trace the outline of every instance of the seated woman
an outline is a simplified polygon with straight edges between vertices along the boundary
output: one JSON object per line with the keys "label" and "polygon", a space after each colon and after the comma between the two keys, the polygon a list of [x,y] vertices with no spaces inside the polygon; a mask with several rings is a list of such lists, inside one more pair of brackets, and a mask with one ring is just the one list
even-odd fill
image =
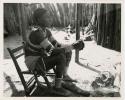
{"label": "seated woman", "polygon": [[[27,41],[26,45],[27,43],[26,52],[25,50],[26,55],[25,62],[28,68],[33,71],[34,70],[41,71],[45,72],[51,69],[56,66],[56,73],[55,84],[54,89],[58,91],[66,93],[66,90],[62,88],[61,83],[62,85],[62,80],[67,81],[67,80],[73,82],[71,81],[75,81],[69,77],[67,73],[68,67],[69,67],[69,63],[71,59],[72,54],[71,50],[75,49],[79,49],[79,46],[82,50],[84,46],[84,45],[83,41],[80,41],[71,45],[66,45],[65,47],[61,47],[63,46],[55,40],[51,33],[51,32],[46,28],[51,26],[52,22],[51,16],[50,16],[48,11],[42,8],[41,8],[34,10],[33,19],[35,27],[34,28],[29,35]],[[37,67],[36,64],[40,63],[41,67]],[[45,64],[46,67],[45,67],[41,65]],[[44,60],[44,63],[43,62]]]}

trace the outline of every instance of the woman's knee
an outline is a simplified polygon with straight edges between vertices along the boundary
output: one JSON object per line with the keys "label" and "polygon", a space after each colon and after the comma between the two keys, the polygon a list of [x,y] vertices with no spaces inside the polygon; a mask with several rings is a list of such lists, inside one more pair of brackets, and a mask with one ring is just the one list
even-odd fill
{"label": "woman's knee", "polygon": [[67,53],[66,52],[66,56],[71,57],[72,55],[72,51],[71,51]]}
{"label": "woman's knee", "polygon": [[57,58],[59,59],[57,59],[59,63],[66,63],[66,55],[64,53],[60,53]]}
{"label": "woman's knee", "polygon": [[66,61],[69,62],[70,62],[72,55],[72,51],[67,53],[66,54]]}

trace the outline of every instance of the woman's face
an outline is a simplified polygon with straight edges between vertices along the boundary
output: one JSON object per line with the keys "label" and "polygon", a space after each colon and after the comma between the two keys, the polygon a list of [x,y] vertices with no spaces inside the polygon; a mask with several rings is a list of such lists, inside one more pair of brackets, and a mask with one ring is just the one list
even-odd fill
{"label": "woman's face", "polygon": [[38,20],[39,25],[42,27],[50,27],[52,24],[52,18],[50,16],[49,12],[46,12],[45,14],[41,16]]}

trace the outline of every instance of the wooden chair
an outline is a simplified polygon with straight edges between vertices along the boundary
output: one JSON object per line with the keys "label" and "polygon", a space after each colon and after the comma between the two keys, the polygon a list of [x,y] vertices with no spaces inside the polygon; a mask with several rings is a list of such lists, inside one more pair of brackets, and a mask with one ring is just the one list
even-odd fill
{"label": "wooden chair", "polygon": [[[47,76],[53,76],[56,74],[54,73],[45,73],[47,74],[39,73],[35,72],[37,71],[31,72],[30,70],[22,71],[21,66],[21,64],[20,66],[17,60],[19,58],[25,55],[24,46],[23,44],[22,46],[20,46],[14,49],[7,48],[12,59],[15,65],[15,67],[19,76],[25,91],[25,95],[27,96],[31,96],[34,90],[35,90],[36,85],[36,83],[38,87],[40,84],[41,84],[39,80],[38,79],[39,76],[42,76],[45,81],[44,83],[48,85],[46,86],[49,88],[51,88],[51,84],[48,79]],[[25,76],[26,75],[28,74],[33,75],[28,81],[26,81]],[[33,85],[31,87],[31,84],[35,84]],[[18,53],[21,52],[20,54]],[[53,70],[55,70],[54,68]]]}

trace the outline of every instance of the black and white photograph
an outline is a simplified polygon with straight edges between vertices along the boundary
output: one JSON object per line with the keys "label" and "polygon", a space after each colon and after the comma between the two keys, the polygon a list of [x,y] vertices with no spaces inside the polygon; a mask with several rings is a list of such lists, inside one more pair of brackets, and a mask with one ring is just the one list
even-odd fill
{"label": "black and white photograph", "polygon": [[121,3],[74,3],[69,3],[3,3],[3,64],[3,97],[121,97],[121,72],[122,68],[121,41]]}

